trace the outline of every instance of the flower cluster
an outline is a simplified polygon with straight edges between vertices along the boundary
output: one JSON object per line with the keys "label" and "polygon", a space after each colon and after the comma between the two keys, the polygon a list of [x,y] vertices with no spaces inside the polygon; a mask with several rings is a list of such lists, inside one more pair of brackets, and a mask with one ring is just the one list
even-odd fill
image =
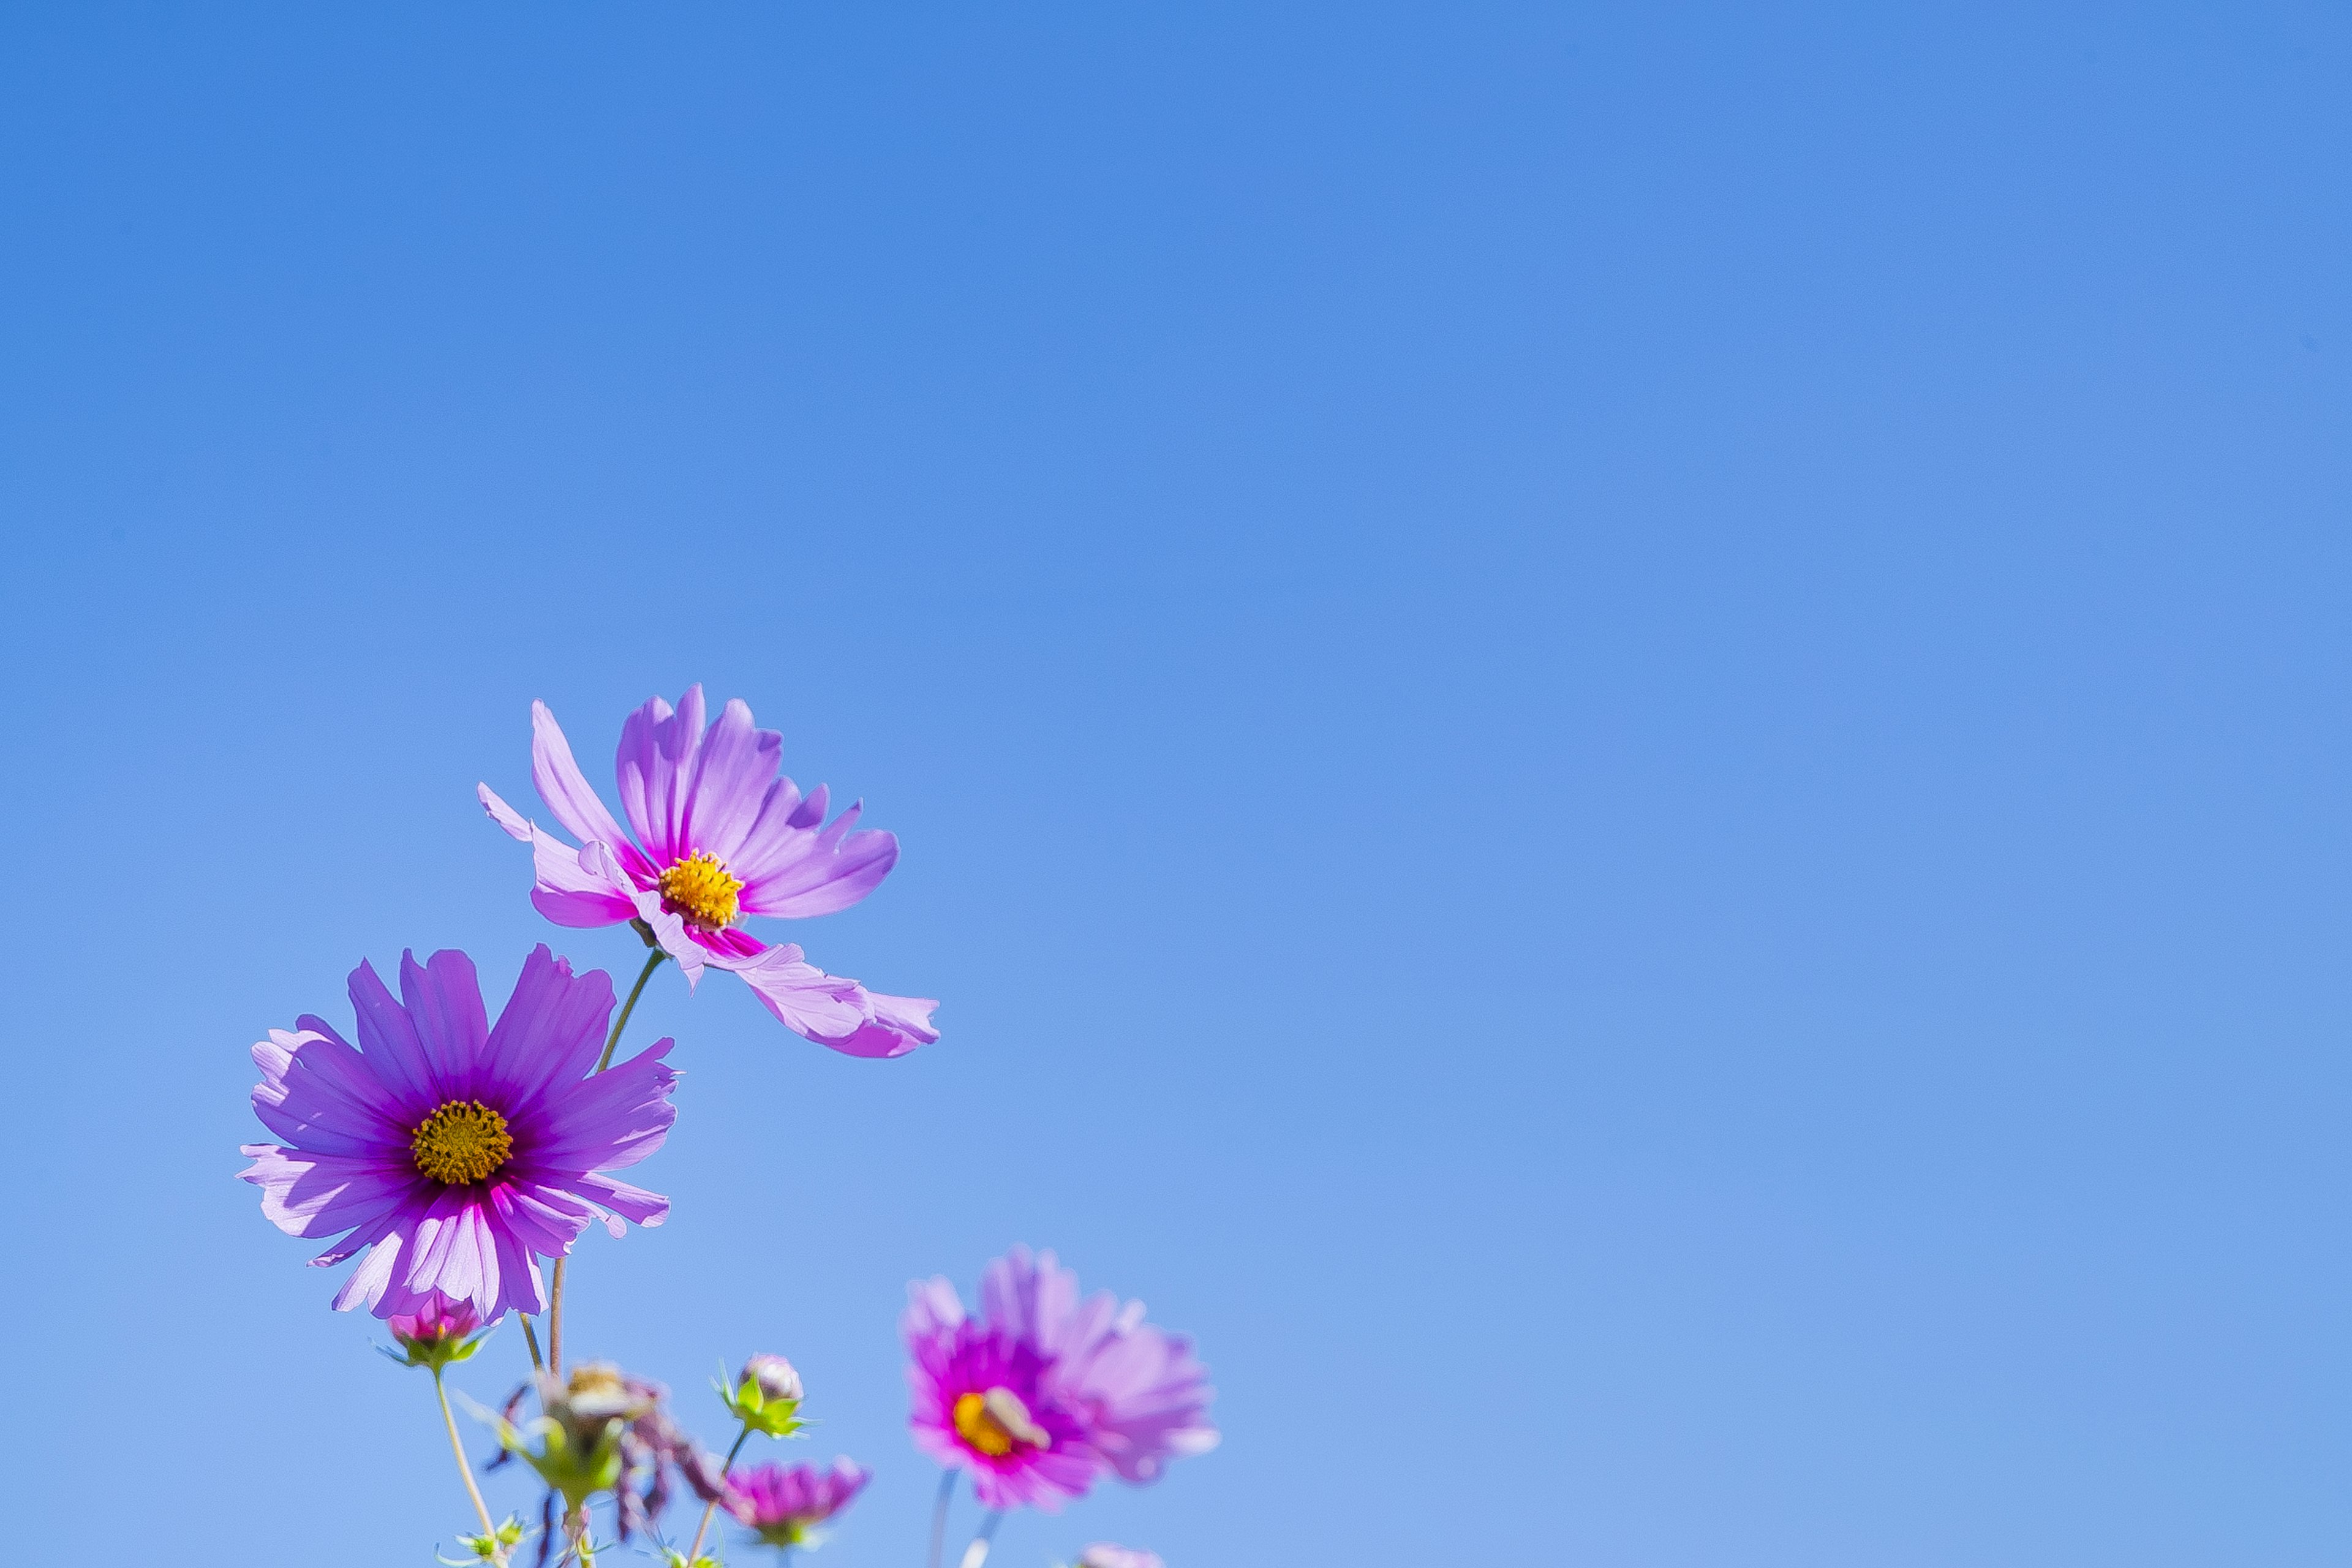
{"label": "flower cluster", "polygon": [[[631,926],[648,955],[625,1001],[603,971],[582,973],[542,943],[532,952],[493,1024],[471,959],[454,950],[401,957],[395,991],[364,961],[348,976],[349,1031],[310,1013],[255,1046],[254,1113],[278,1141],[244,1146],[265,1216],[288,1234],[326,1243],[314,1267],[357,1261],[331,1300],[338,1311],[363,1305],[384,1321],[401,1364],[427,1371],[479,1531],[456,1537],[473,1561],[507,1568],[534,1537],[538,1563],[593,1568],[601,1509],[620,1542],[649,1535],[670,1568],[719,1568],[719,1513],[784,1554],[815,1546],[871,1479],[858,1463],[735,1463],[749,1440],[803,1437],[805,1385],[790,1360],[761,1352],[715,1386],[736,1435],[723,1457],[685,1431],[663,1386],[596,1360],[564,1367],[563,1302],[570,1256],[593,1220],[616,1237],[665,1220],[669,1200],[618,1176],[662,1149],[676,1121],[671,1038],[615,1060],[630,1015],[656,968],[673,961],[693,986],[707,967],[733,971],[791,1030],[849,1056],[896,1058],[936,1039],[933,1001],[877,993],[746,932],[747,917],[802,919],[843,910],[870,894],[898,860],[895,837],[857,826],[862,803],[830,817],[825,786],[803,794],[780,769],[782,741],[734,700],[709,723],[698,686],[672,705],[656,697],[623,721],[616,764],[620,817],[589,786],[551,711],[533,704],[531,772],[541,799],[576,845],[543,830],[483,785],[478,796],[495,822],[533,849],[532,905],[561,927]],[[943,1278],[912,1284],[904,1321],[916,1447],[970,1483],[988,1515],[961,1562],[980,1568],[1005,1509],[1058,1510],[1108,1477],[1150,1483],[1171,1459],[1214,1447],[1206,1376],[1187,1342],[1144,1321],[1143,1306],[1103,1292],[1086,1300],[1052,1255],[1018,1247],[986,1268],[976,1317]],[[493,1519],[450,1408],[447,1371],[474,1360],[509,1314],[519,1316],[530,1372],[499,1412],[477,1408],[500,1446],[486,1470],[514,1463],[543,1489],[539,1530]],[[1161,1568],[1150,1552],[1096,1542],[1077,1557],[1078,1568]],[[682,1489],[703,1505],[687,1546],[662,1534],[665,1512]],[[938,1568],[951,1485],[932,1521],[932,1568]]]}

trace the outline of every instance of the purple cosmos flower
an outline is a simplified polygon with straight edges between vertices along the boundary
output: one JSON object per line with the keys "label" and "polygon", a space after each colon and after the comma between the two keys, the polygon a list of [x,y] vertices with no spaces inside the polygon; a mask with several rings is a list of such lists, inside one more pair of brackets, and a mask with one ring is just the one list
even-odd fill
{"label": "purple cosmos flower", "polygon": [[1155,1480],[1169,1458],[1207,1451],[1219,1438],[1204,1412],[1213,1394],[1188,1342],[1144,1322],[1141,1302],[1121,1304],[1107,1292],[1081,1302],[1075,1275],[1058,1267],[1053,1255],[1017,1247],[985,1270],[982,1290],[984,1319],[968,1318],[954,1289],[944,1278],[913,1283],[902,1328],[910,1352],[911,1422],[917,1446],[944,1465],[971,1467],[978,1499],[990,1509],[1028,1505],[1051,1511],[1086,1492],[1106,1469],[1134,1482]]}
{"label": "purple cosmos flower", "polygon": [[562,1256],[593,1216],[619,1236],[624,1217],[652,1226],[667,1217],[668,1200],[605,1174],[639,1162],[659,1147],[675,1118],[667,1038],[601,1075],[590,1075],[604,1044],[614,991],[602,971],[577,976],[542,944],[530,957],[495,1027],[488,1026],[474,966],[462,952],[440,951],[421,966],[404,953],[397,1000],[365,962],[349,978],[360,1046],[350,1045],[324,1019],[306,1015],[252,1048],[264,1078],[252,1095],[257,1116],[289,1145],[245,1145],[254,1163],[240,1175],[261,1188],[263,1214],[288,1234],[318,1238],[351,1233],[313,1261],[328,1267],[368,1250],[333,1301],[338,1310],[363,1302],[381,1316],[425,1315],[464,1301],[487,1323],[513,1309],[536,1313],[548,1305],[537,1258]]}
{"label": "purple cosmos flower", "polygon": [[1087,1546],[1081,1553],[1074,1568],[1164,1568],[1162,1558],[1149,1550],[1129,1548],[1108,1542],[1098,1542]]}
{"label": "purple cosmos flower", "polygon": [[726,1506],[740,1523],[754,1529],[765,1543],[783,1548],[814,1544],[810,1532],[814,1527],[845,1510],[870,1479],[870,1472],[845,1458],[838,1458],[829,1469],[805,1463],[787,1466],[772,1462],[731,1472],[727,1482],[733,1495]]}
{"label": "purple cosmos flower", "polygon": [[543,703],[533,703],[532,782],[549,809],[583,845],[576,849],[523,818],[484,784],[477,791],[487,811],[510,836],[532,845],[537,878],[531,900],[553,922],[575,928],[638,921],[695,984],[707,963],[736,972],[785,1026],[832,1048],[862,1057],[897,1057],[939,1037],[929,1021],[936,1001],[881,994],[814,968],[795,945],[769,946],[740,929],[744,916],[801,918],[834,912],[856,903],[879,884],[898,858],[895,836],[877,830],[853,831],[862,801],[825,824],[828,792],[822,784],[805,797],[780,772],[781,735],[756,729],[747,704],[731,700],[706,731],[703,691],[698,684],[683,695],[677,709],[655,697],[624,721],[617,759],[619,792],[632,832],[625,833],[585,780],[556,721]]}

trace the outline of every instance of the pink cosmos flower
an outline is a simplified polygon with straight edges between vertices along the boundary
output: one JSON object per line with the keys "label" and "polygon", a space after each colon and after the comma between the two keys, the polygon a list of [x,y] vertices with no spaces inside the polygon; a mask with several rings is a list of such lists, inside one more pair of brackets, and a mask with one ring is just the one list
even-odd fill
{"label": "pink cosmos flower", "polygon": [[667,1218],[668,1200],[610,1176],[658,1149],[675,1118],[667,1037],[604,1073],[593,1075],[614,997],[602,971],[579,975],[541,944],[530,957],[495,1027],[488,1026],[473,963],[458,951],[437,952],[423,966],[404,953],[397,999],[364,962],[349,978],[359,1046],[350,1044],[321,1018],[306,1015],[252,1048],[264,1077],[252,1094],[257,1116],[288,1144],[246,1144],[252,1163],[240,1176],[261,1188],[263,1214],[289,1235],[344,1237],[312,1262],[323,1268],[367,1252],[332,1302],[339,1311],[363,1302],[380,1316],[425,1322],[463,1303],[487,1323],[513,1309],[538,1313],[548,1305],[537,1258],[564,1256],[593,1217],[620,1236],[624,1217],[650,1227]]}
{"label": "pink cosmos flower", "polygon": [[572,928],[638,921],[695,984],[707,964],[736,972],[782,1023],[805,1037],[853,1056],[895,1058],[939,1037],[929,1021],[936,1001],[877,994],[808,964],[797,945],[770,946],[740,929],[744,916],[804,918],[847,909],[877,887],[898,858],[896,837],[876,829],[854,831],[862,801],[826,824],[828,792],[822,784],[805,797],[780,772],[781,735],[756,729],[748,705],[733,699],[706,731],[703,689],[697,684],[675,708],[656,696],[624,721],[617,758],[619,793],[631,831],[625,832],[585,780],[554,717],[543,703],[533,703],[532,776],[537,791],[562,826],[583,843],[575,848],[519,815],[484,784],[477,791],[487,811],[509,835],[532,846],[537,874],[531,901],[549,920]]}
{"label": "pink cosmos flower", "polygon": [[772,1463],[735,1470],[728,1478],[730,1512],[741,1523],[755,1530],[765,1543],[782,1548],[813,1544],[813,1528],[845,1510],[870,1479],[870,1472],[845,1458],[838,1458],[828,1470],[805,1463],[788,1466]]}
{"label": "pink cosmos flower", "polygon": [[1188,1342],[1145,1322],[1141,1302],[1120,1303],[1107,1292],[1081,1302],[1075,1274],[1060,1268],[1052,1255],[1016,1247],[983,1272],[982,1319],[968,1318],[953,1286],[943,1278],[912,1283],[901,1329],[909,1349],[913,1436],[918,1447],[943,1465],[971,1467],[979,1500],[991,1509],[1028,1506],[1052,1511],[1086,1492],[1106,1470],[1137,1484],[1156,1479],[1170,1458],[1208,1451],[1219,1438],[1205,1412],[1213,1394]]}

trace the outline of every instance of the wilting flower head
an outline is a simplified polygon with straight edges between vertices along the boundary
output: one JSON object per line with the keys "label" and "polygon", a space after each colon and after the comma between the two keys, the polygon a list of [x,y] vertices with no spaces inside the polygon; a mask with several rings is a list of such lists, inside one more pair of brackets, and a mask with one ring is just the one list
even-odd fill
{"label": "wilting flower head", "polygon": [[1161,1557],[1148,1550],[1129,1548],[1108,1542],[1098,1542],[1087,1546],[1081,1553],[1073,1568],[1164,1568]]}
{"label": "wilting flower head", "polygon": [[855,981],[827,975],[806,963],[797,945],[769,946],[740,929],[744,916],[801,918],[834,912],[862,900],[896,864],[896,837],[877,830],[853,831],[862,802],[825,824],[828,792],[822,784],[805,797],[780,772],[781,735],[756,729],[747,704],[732,699],[706,731],[704,695],[698,684],[684,693],[676,710],[655,697],[624,721],[617,759],[619,793],[631,831],[625,833],[584,778],[556,721],[543,703],[533,703],[532,782],[551,812],[583,844],[575,849],[520,816],[484,784],[477,791],[487,811],[509,835],[533,846],[536,908],[556,923],[577,928],[637,921],[695,983],[707,963],[736,972],[782,1023],[808,1037],[854,1056],[895,1058],[939,1037],[928,1020],[937,1002],[871,993]]}
{"label": "wilting flower head", "polygon": [[1081,1303],[1075,1275],[1059,1268],[1052,1255],[1018,1247],[989,1266],[982,1279],[983,1319],[968,1318],[954,1289],[944,1278],[913,1283],[902,1327],[909,1352],[915,1443],[942,1464],[971,1468],[978,1498],[987,1507],[1033,1506],[1052,1511],[1086,1492],[1106,1469],[1137,1483],[1156,1479],[1167,1458],[1213,1447],[1218,1436],[1204,1414],[1213,1394],[1186,1342],[1143,1322],[1140,1302],[1122,1306],[1107,1292]]}
{"label": "wilting flower head", "polygon": [[804,1463],[787,1467],[774,1462],[734,1471],[728,1480],[732,1496],[726,1505],[739,1521],[755,1530],[763,1542],[782,1548],[815,1544],[813,1528],[845,1510],[871,1479],[868,1471],[845,1458],[839,1458],[829,1469]]}
{"label": "wilting flower head", "polygon": [[465,1301],[488,1323],[512,1309],[537,1313],[548,1305],[537,1258],[562,1256],[593,1217],[620,1236],[624,1217],[649,1226],[667,1217],[668,1200],[610,1176],[657,1150],[674,1119],[668,1038],[593,1077],[614,1001],[610,980],[601,971],[577,976],[542,944],[530,955],[495,1027],[488,1026],[473,963],[462,952],[440,951],[421,966],[404,953],[396,999],[364,962],[350,977],[358,1047],[314,1015],[252,1047],[264,1078],[252,1093],[256,1115],[288,1144],[244,1145],[254,1163],[240,1175],[261,1188],[264,1215],[289,1234],[314,1238],[350,1233],[313,1262],[323,1267],[368,1252],[332,1301],[338,1310],[363,1302],[381,1316],[420,1315]]}
{"label": "wilting flower head", "polygon": [[626,1373],[609,1362],[577,1365],[565,1379],[542,1373],[536,1380],[542,1415],[518,1428],[508,1414],[481,1413],[494,1426],[506,1453],[522,1459],[573,1508],[601,1491],[614,1494],[622,1540],[646,1527],[665,1510],[670,1494],[672,1472],[677,1473],[705,1501],[726,1501],[721,1462],[677,1428],[664,1408],[667,1392],[662,1385]]}
{"label": "wilting flower head", "polygon": [[386,1325],[404,1351],[406,1365],[436,1370],[470,1358],[481,1342],[483,1324],[471,1301],[453,1301],[435,1291],[417,1311],[391,1315]]}

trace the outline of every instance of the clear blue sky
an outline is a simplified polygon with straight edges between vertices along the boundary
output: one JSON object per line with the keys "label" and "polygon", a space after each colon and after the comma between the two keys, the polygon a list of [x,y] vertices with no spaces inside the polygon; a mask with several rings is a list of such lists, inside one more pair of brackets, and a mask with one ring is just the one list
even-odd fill
{"label": "clear blue sky", "polygon": [[[877,897],[799,934],[831,968],[941,1000],[942,1042],[896,1063],[845,1060],[784,1034],[734,984],[658,981],[642,1019],[679,1037],[681,1122],[644,1178],[677,1203],[667,1230],[583,1244],[577,1341],[677,1384],[706,1432],[709,1371],[761,1347],[798,1359],[836,1448],[882,1473],[823,1565],[911,1565],[933,1472],[908,1444],[894,1322],[906,1279],[1040,1244],[1197,1337],[1221,1386],[1222,1451],[1002,1538],[1004,1568],[1108,1536],[1158,1547],[1174,1568],[1535,1563],[1633,1568],[2067,1568],[2340,1563],[2352,1539],[2347,942],[2352,941],[2352,22],[2330,5],[1327,5],[9,7],[0,25],[0,709],[17,889],[0,919],[15,1132],[5,1147],[13,1561],[118,1561],[419,1568],[467,1520],[418,1376],[392,1369],[236,1181],[256,1037],[309,1009],[337,1016],[353,963],[459,944],[500,994],[544,926],[474,784],[529,802],[528,704],[550,700],[601,781],[625,710],[700,679],[785,732],[789,772],[866,800],[905,855]],[[464,1381],[495,1399],[521,1356],[508,1337]],[[632,937],[562,935],[583,963],[631,964]]]}

